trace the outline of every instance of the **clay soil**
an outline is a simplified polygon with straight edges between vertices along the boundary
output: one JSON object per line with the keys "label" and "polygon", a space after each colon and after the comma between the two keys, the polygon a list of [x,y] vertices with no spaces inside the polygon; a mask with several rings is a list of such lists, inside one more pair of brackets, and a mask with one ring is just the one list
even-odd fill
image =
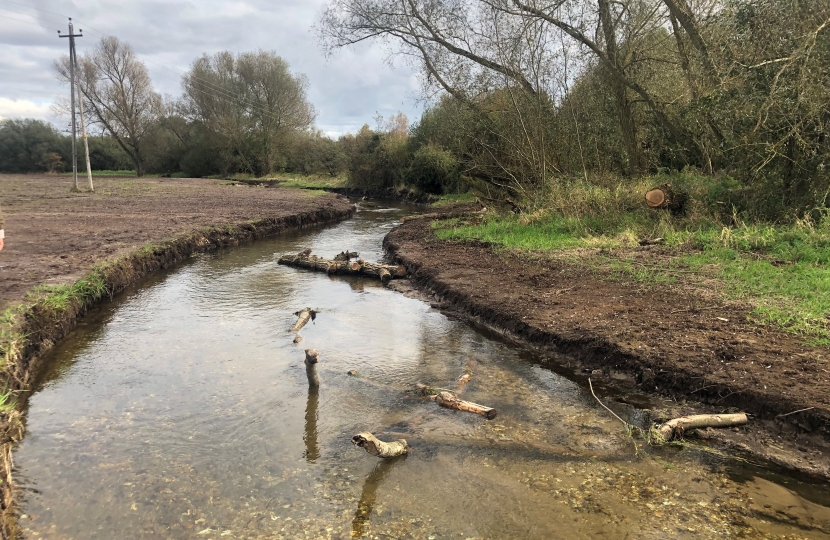
{"label": "clay soil", "polygon": [[[438,306],[456,311],[545,350],[554,351],[576,378],[591,376],[596,381],[628,378],[635,391],[657,396],[654,414],[665,417],[696,412],[726,412],[740,408],[752,416],[747,428],[705,434],[811,475],[828,478],[830,469],[830,350],[806,345],[799,337],[750,323],[748,307],[721,302],[702,287],[659,287],[600,273],[583,263],[499,251],[480,243],[443,242],[433,235],[429,219],[409,220],[388,235],[384,243],[390,255],[408,267],[414,285],[433,294]],[[643,248],[642,257],[649,257],[649,248]]]}
{"label": "clay soil", "polygon": [[96,193],[71,193],[71,177],[40,175],[0,175],[0,202],[5,220],[6,239],[5,248],[0,254],[0,313],[12,304],[24,300],[27,291],[40,284],[56,284],[72,282],[83,276],[95,263],[115,258],[147,243],[169,239],[203,227],[241,224],[266,218],[279,218],[311,211],[326,206],[345,211],[349,206],[347,199],[323,192],[292,189],[268,189],[231,184],[225,181],[204,179],[130,178],[95,178]]}

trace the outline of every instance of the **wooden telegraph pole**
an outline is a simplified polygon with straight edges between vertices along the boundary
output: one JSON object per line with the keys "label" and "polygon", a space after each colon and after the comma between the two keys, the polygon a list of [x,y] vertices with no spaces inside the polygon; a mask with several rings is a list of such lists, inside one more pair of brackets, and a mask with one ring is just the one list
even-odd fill
{"label": "wooden telegraph pole", "polygon": [[62,34],[58,31],[60,38],[69,38],[70,62],[71,111],[72,148],[73,189],[77,191],[79,190],[77,174],[76,139],[77,132],[76,128],[75,109],[75,46],[74,37],[82,37],[82,34],[74,34],[72,19],[69,18],[68,28],[69,34]]}

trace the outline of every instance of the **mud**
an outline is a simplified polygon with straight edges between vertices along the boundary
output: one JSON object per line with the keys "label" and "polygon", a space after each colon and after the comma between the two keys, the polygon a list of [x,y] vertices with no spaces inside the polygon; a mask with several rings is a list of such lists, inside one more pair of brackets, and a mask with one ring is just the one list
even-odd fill
{"label": "mud", "polygon": [[409,269],[413,286],[432,295],[433,304],[543,350],[567,354],[571,363],[553,369],[568,371],[577,379],[591,377],[612,386],[628,387],[646,396],[655,421],[693,412],[728,412],[739,408],[752,416],[748,427],[723,432],[705,431],[704,435],[814,477],[830,478],[830,356],[825,349],[807,346],[795,336],[749,322],[747,309],[733,305],[704,310],[693,308],[713,303],[706,290],[652,288],[636,282],[602,279],[567,261],[536,260],[508,252],[498,252],[483,243],[442,242],[433,235],[429,219],[406,221],[383,240],[388,255]]}

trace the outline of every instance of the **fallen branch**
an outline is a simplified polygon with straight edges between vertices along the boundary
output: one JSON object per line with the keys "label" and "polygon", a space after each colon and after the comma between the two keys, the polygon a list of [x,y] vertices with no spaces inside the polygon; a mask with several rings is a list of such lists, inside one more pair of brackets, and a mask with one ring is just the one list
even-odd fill
{"label": "fallen branch", "polygon": [[484,416],[488,419],[494,419],[497,415],[497,411],[493,408],[462,400],[447,389],[431,387],[417,382],[416,387],[421,395],[427,396],[441,406],[448,408],[475,413]]}
{"label": "fallen branch", "polygon": [[384,284],[393,278],[401,278],[406,276],[406,268],[402,265],[389,265],[365,262],[362,258],[356,261],[344,260],[328,260],[310,254],[310,249],[294,255],[284,255],[278,260],[278,264],[324,272],[329,274],[350,275],[361,275],[379,278]]}
{"label": "fallen branch", "polygon": [[793,411],[788,413],[777,415],[776,418],[782,418],[795,414],[802,412],[805,412],[813,409],[816,407],[810,407],[806,408]]}
{"label": "fallen branch", "polygon": [[387,458],[396,457],[407,453],[409,448],[405,439],[400,439],[396,441],[388,443],[377,439],[374,435],[369,432],[362,432],[352,437],[352,441],[353,445],[363,448],[371,455],[382,458]]}
{"label": "fallen branch", "polygon": [[473,375],[473,370],[476,364],[476,361],[471,359],[465,365],[463,374],[459,378],[456,383],[456,392],[459,393],[463,390],[467,383],[472,379]]}
{"label": "fallen branch", "polygon": [[292,332],[296,332],[306,325],[309,320],[315,320],[316,316],[318,312],[310,308],[306,308],[302,310],[294,313],[298,318],[297,322],[294,325],[290,330]]}
{"label": "fallen branch", "polygon": [[747,417],[745,413],[737,413],[733,414],[711,414],[695,415],[673,419],[661,425],[658,429],[660,433],[667,441],[676,438],[682,438],[686,430],[691,429],[697,429],[710,427],[715,428],[723,428],[744,425],[747,423]]}

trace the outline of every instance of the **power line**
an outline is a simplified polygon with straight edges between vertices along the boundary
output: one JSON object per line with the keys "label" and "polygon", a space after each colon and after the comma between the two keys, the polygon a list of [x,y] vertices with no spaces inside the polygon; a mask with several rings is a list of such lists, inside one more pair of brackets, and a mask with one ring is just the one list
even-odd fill
{"label": "power line", "polygon": [[40,27],[41,28],[52,31],[56,29],[53,27],[45,27],[42,23],[29,21],[15,18],[4,15],[0,15],[0,18],[2,18],[22,23]]}

